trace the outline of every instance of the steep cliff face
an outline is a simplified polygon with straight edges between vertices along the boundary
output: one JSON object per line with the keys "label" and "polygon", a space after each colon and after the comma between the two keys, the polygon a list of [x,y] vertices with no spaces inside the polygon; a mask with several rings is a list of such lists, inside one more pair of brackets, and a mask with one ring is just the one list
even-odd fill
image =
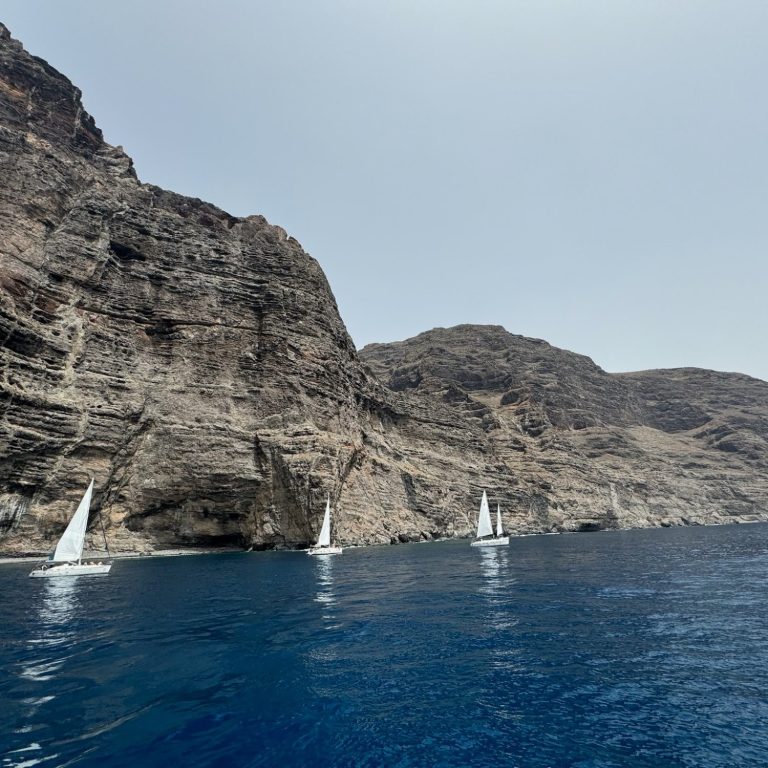
{"label": "steep cliff face", "polygon": [[470,326],[434,331],[400,344],[371,346],[357,356],[320,267],[294,239],[259,216],[237,219],[206,203],[140,183],[125,152],[106,144],[71,83],[42,60],[31,56],[0,26],[0,400],[0,551],[46,551],[63,529],[90,477],[96,478],[94,506],[101,509],[113,548],[126,550],[197,546],[298,546],[316,536],[326,493],[335,501],[338,538],[347,543],[381,543],[469,533],[483,487],[502,504],[506,524],[514,530],[531,531],[766,517],[767,384],[742,376],[688,370],[609,375],[583,357],[496,329]]}
{"label": "steep cliff face", "polygon": [[359,353],[375,376],[392,389],[427,403],[441,401],[453,411],[452,425],[475,423],[485,460],[474,472],[472,464],[455,472],[473,484],[487,484],[492,495],[508,505],[510,525],[516,530],[588,530],[619,527],[759,520],[768,516],[768,383],[747,376],[694,369],[661,370],[627,374],[607,374],[586,357],[552,347],[543,341],[512,335],[500,327],[469,325],[431,331],[401,343],[369,345]]}
{"label": "steep cliff face", "polygon": [[315,495],[338,490],[338,481],[355,450],[358,392],[363,374],[322,271],[297,242],[259,216],[238,220],[210,205],[139,183],[126,154],[105,144],[71,83],[41,60],[29,56],[4,28],[0,36],[0,222],[1,232],[0,523],[9,547],[42,548],[58,533],[90,476],[96,477],[95,504],[106,512],[115,546],[259,543],[308,540],[315,526],[306,516]]}

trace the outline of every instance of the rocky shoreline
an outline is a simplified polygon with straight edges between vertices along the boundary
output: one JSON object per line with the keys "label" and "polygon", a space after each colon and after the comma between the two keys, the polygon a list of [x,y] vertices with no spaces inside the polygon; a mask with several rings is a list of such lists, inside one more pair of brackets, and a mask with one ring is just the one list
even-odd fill
{"label": "rocky shoreline", "polygon": [[[302,546],[254,549],[232,548],[208,549],[171,549],[148,551],[127,551],[110,553],[109,558],[113,560],[130,559],[146,559],[156,557],[170,557],[221,554],[241,554],[251,552],[304,552],[308,547]],[[568,530],[510,534],[510,540],[535,536],[544,536],[591,533],[604,533],[620,531],[647,530],[648,526],[642,528],[611,528],[591,530]],[[464,536],[414,539],[405,541],[395,540],[387,544],[345,544],[346,549],[366,548],[376,546],[393,546],[403,544],[418,544],[436,543],[449,540],[457,540],[472,541],[472,534]],[[729,525],[748,525],[768,522],[768,520],[757,518],[735,518],[721,523],[702,523],[694,522],[677,526],[666,525],[652,526],[658,528],[681,527],[713,527]],[[0,552],[0,565],[23,562],[38,562],[50,553],[40,552],[15,555],[6,555]],[[107,558],[107,552],[84,553],[84,559]]]}
{"label": "rocky shoreline", "polygon": [[[170,557],[215,554],[238,553],[244,551],[239,549],[207,549],[194,550],[186,549],[178,550],[159,550],[151,552],[122,552],[110,553],[109,558],[113,560],[130,559],[144,559],[152,557]],[[15,556],[0,556],[0,564],[6,564],[24,562],[38,562],[49,554],[48,552],[41,552],[37,554],[26,554]],[[83,557],[87,560],[107,558],[107,552],[86,552]]]}

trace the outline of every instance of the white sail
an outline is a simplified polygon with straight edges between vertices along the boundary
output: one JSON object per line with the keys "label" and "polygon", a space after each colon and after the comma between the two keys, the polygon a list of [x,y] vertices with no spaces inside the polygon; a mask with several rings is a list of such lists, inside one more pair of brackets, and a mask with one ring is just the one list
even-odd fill
{"label": "white sail", "polygon": [[84,541],[88,519],[93,488],[93,480],[92,480],[75,513],[59,541],[52,559],[56,562],[69,562],[81,560]]}
{"label": "white sail", "polygon": [[482,498],[478,523],[476,538],[480,538],[494,534],[493,533],[488,502],[486,493],[484,490]]}
{"label": "white sail", "polygon": [[327,502],[322,526],[316,546],[319,547],[326,547],[330,546],[330,502],[328,498]]}
{"label": "white sail", "polygon": [[500,507],[497,503],[496,533],[497,538],[503,536],[501,516]]}

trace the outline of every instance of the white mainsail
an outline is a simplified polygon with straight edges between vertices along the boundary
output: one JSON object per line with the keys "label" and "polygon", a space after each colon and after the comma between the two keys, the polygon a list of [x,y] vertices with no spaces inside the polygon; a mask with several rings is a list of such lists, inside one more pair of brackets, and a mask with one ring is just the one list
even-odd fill
{"label": "white mainsail", "polygon": [[491,535],[494,534],[493,533],[486,491],[483,491],[477,530],[476,538],[480,538]]}
{"label": "white mainsail", "polygon": [[501,516],[500,509],[500,505],[497,504],[496,532],[496,537],[501,537],[503,536]]}
{"label": "white mainsail", "polygon": [[52,560],[56,562],[72,562],[81,560],[84,541],[89,514],[94,481],[92,480],[76,511],[59,541],[53,556]]}
{"label": "white mainsail", "polygon": [[330,546],[330,501],[328,497],[327,501],[323,522],[316,546],[319,547],[326,547]]}

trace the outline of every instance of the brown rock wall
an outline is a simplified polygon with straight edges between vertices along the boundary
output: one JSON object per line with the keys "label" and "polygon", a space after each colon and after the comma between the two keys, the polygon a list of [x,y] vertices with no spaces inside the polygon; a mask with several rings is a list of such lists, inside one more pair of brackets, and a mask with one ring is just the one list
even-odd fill
{"label": "brown rock wall", "polygon": [[106,145],[73,84],[46,63],[27,54],[0,24],[0,549],[4,552],[46,551],[60,534],[90,477],[96,480],[94,506],[103,512],[112,548],[129,550],[178,547],[303,545],[316,535],[326,493],[334,500],[338,536],[344,543],[388,543],[470,533],[482,489],[501,503],[508,528],[524,532],[766,518],[768,385],[743,376],[685,369],[611,376],[584,357],[492,327],[441,328],[399,344],[372,345],[357,355],[321,269],[294,239],[259,215],[238,219],[208,204],[141,183],[123,150]]}

